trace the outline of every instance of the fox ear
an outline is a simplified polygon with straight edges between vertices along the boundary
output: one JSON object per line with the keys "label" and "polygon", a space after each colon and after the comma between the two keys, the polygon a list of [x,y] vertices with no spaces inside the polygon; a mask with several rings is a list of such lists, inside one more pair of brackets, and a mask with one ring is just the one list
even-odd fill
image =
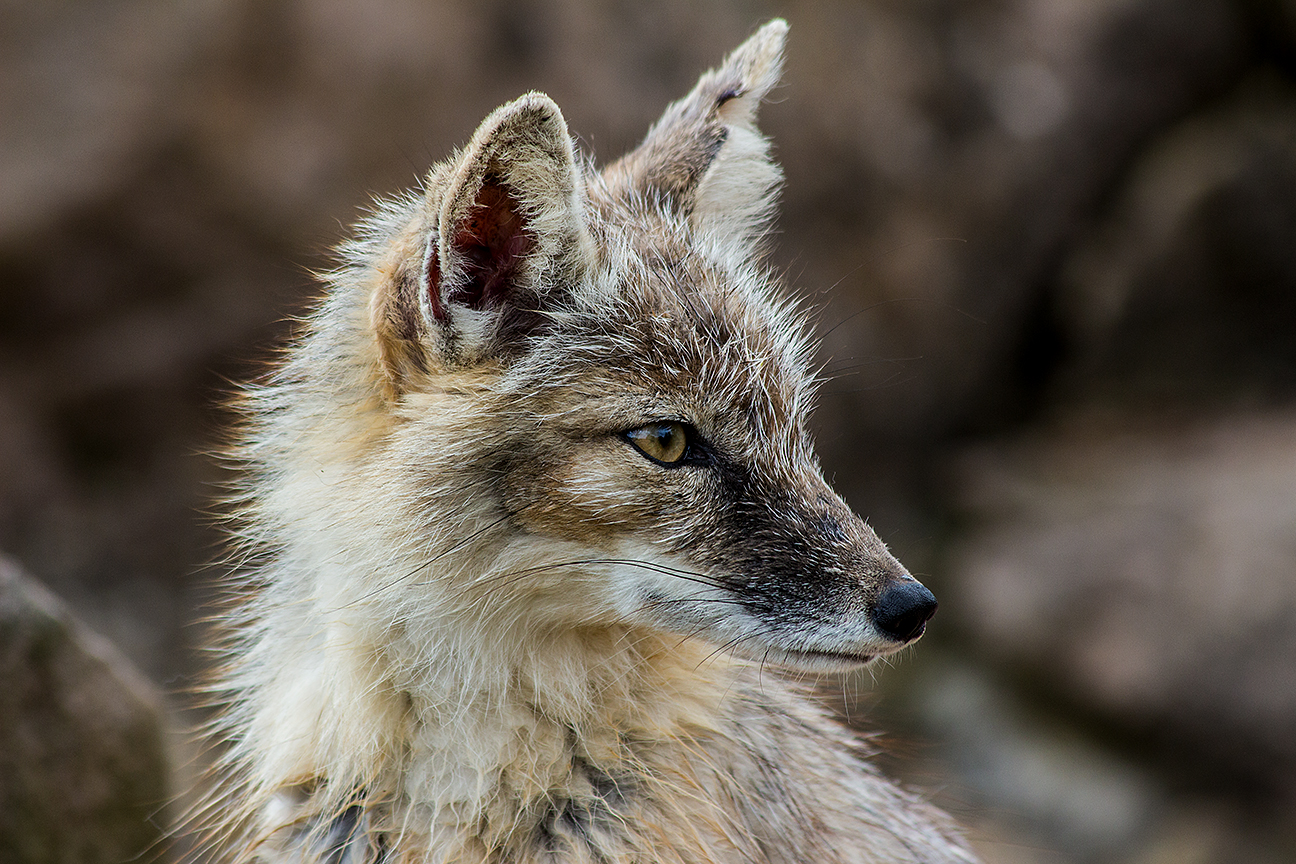
{"label": "fox ear", "polygon": [[531,93],[501,107],[485,119],[459,158],[434,168],[428,182],[428,211],[418,226],[420,259],[408,261],[396,286],[375,299],[374,318],[386,370],[393,379],[405,378],[414,369],[427,369],[427,359],[440,366],[466,366],[506,353],[541,320],[544,309],[564,287],[576,281],[593,254],[584,215],[584,186],[567,126],[556,104],[543,93]]}
{"label": "fox ear", "polygon": [[787,23],[774,18],[726,58],[721,68],[704,73],[689,96],[669,107],[638,148],[606,169],[605,176],[610,186],[658,200],[688,218],[699,232],[749,248],[764,235],[782,173],[769,156],[769,142],[754,125],[759,104],[779,80]]}

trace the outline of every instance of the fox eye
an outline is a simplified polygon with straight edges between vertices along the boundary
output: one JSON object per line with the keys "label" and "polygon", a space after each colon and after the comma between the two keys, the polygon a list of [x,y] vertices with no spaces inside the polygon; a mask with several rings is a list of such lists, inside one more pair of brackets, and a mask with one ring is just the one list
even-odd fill
{"label": "fox eye", "polygon": [[689,441],[688,431],[683,423],[668,421],[650,424],[627,431],[624,436],[639,452],[655,462],[667,465],[679,464],[687,453]]}

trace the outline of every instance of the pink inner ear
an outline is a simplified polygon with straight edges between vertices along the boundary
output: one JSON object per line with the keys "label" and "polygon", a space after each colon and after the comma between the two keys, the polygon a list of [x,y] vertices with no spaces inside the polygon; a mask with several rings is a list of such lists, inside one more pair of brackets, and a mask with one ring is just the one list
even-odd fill
{"label": "pink inner ear", "polygon": [[[518,268],[531,247],[533,240],[525,225],[520,209],[506,186],[497,181],[487,180],[477,195],[474,208],[453,235],[452,243],[463,261],[464,279],[446,299],[476,309],[502,306],[506,301]],[[432,261],[427,276],[433,313],[439,319],[444,319],[444,310],[439,296],[440,268]]]}
{"label": "pink inner ear", "polygon": [[424,282],[428,295],[429,303],[434,319],[443,323],[447,321],[447,317],[441,297],[441,277],[437,251],[434,245],[426,259]]}

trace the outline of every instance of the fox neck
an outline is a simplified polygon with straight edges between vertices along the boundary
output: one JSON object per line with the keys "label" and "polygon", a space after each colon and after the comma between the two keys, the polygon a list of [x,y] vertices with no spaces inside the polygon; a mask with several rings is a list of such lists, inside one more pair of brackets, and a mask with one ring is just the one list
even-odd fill
{"label": "fox neck", "polygon": [[[250,741],[277,742],[260,754],[265,792],[305,784],[340,797],[361,789],[425,812],[434,819],[470,823],[511,800],[517,807],[564,791],[576,765],[592,765],[610,773],[633,758],[624,752],[626,740],[688,740],[719,727],[722,700],[738,667],[711,647],[692,640],[615,623],[539,628],[521,616],[470,616],[434,592],[404,597],[405,609],[393,606],[391,597],[358,595],[317,601],[310,615],[288,605],[278,613],[288,632],[282,646],[309,645],[278,658],[260,690]],[[336,572],[321,581],[358,584]],[[394,579],[412,569],[403,565],[386,568]]]}
{"label": "fox neck", "polygon": [[519,802],[562,795],[571,785],[574,767],[590,763],[611,774],[634,758],[625,751],[626,741],[688,739],[716,726],[728,668],[726,660],[707,663],[707,655],[695,646],[676,646],[679,640],[619,627],[557,633],[534,641],[512,657],[512,662],[484,680],[453,682],[454,668],[447,664],[437,682],[411,684],[410,757],[404,771],[404,791],[410,800],[446,807],[511,797]]}

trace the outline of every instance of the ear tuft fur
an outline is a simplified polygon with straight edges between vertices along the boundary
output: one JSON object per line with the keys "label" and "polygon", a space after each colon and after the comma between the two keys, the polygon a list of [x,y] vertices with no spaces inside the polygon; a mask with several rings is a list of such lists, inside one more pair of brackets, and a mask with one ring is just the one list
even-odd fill
{"label": "ear tuft fur", "polygon": [[637,149],[608,168],[604,174],[611,188],[661,201],[668,208],[687,216],[695,227],[718,240],[739,243],[746,253],[764,231],[782,173],[769,157],[769,143],[754,125],[760,102],[778,82],[788,24],[781,19],[773,19],[732,53],[720,68],[704,73],[690,95],[670,106]]}
{"label": "ear tuft fur", "polygon": [[778,82],[782,71],[783,53],[788,27],[784,19],[772,19],[727,57],[720,74],[732,72],[743,83],[740,87],[725,91],[717,101],[716,106],[725,122],[731,125],[744,125],[754,129],[755,117],[760,102]]}

